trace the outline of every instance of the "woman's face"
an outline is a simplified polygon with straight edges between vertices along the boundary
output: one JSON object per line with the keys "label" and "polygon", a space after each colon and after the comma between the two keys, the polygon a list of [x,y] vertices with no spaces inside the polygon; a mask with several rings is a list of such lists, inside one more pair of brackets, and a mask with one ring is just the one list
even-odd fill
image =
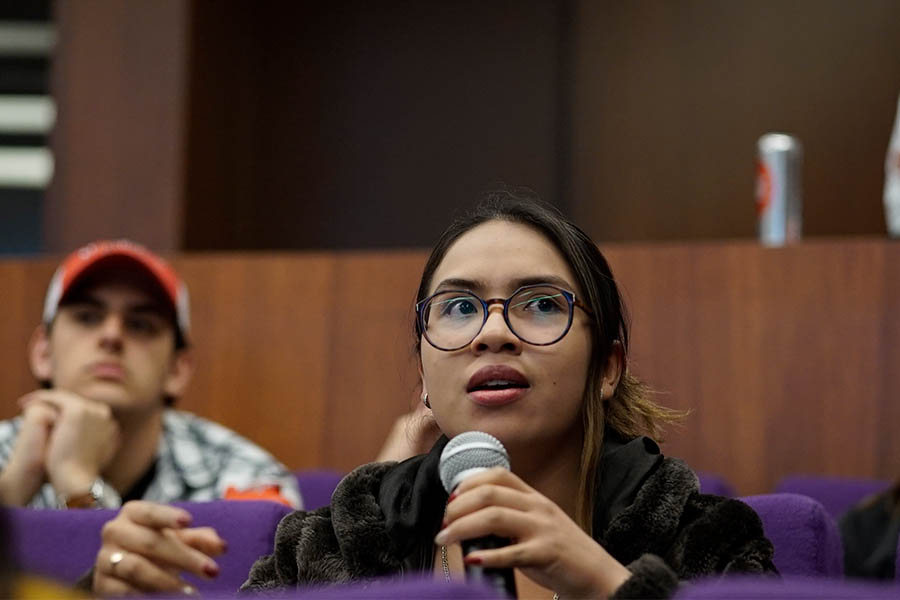
{"label": "woman's face", "polygon": [[[588,316],[579,308],[575,309],[570,330],[560,341],[548,346],[535,346],[523,342],[510,331],[503,318],[501,305],[490,306],[488,319],[481,331],[468,346],[449,352],[436,349],[423,338],[421,342],[421,364],[423,384],[437,422],[448,438],[468,430],[484,431],[497,437],[509,447],[534,448],[534,444],[559,443],[564,441],[580,445],[582,434],[581,408],[591,354],[591,325]],[[571,270],[561,254],[543,234],[526,225],[496,220],[479,225],[457,239],[449,249],[433,275],[429,295],[443,289],[468,289],[483,299],[506,298],[525,283],[551,283],[582,296]],[[508,388],[501,380],[516,384]]]}

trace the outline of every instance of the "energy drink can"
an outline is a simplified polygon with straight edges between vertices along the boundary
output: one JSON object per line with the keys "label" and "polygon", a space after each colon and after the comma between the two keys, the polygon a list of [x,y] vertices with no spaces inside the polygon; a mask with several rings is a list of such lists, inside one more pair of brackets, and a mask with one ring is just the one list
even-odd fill
{"label": "energy drink can", "polygon": [[900,97],[898,103],[894,126],[885,161],[885,172],[884,203],[886,214],[886,222],[889,235],[894,238],[900,238]]}
{"label": "energy drink can", "polygon": [[800,241],[802,234],[802,146],[796,137],[781,133],[767,133],[758,140],[757,189],[758,236],[761,243],[768,246],[779,246]]}

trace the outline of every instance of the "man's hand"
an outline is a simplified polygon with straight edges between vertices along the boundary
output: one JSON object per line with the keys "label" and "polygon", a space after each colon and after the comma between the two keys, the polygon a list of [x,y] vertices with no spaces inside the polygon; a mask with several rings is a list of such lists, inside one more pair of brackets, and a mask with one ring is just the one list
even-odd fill
{"label": "man's hand", "polygon": [[87,400],[75,394],[61,390],[42,390],[28,395],[25,405],[26,410],[33,405],[41,405],[55,411],[54,423],[48,441],[44,463],[48,479],[58,494],[74,495],[86,492],[112,459],[119,447],[119,427],[108,405]]}
{"label": "man's hand", "polygon": [[47,478],[45,466],[48,445],[52,429],[57,417],[57,411],[52,407],[40,402],[31,402],[32,399],[44,391],[40,390],[22,397],[18,403],[24,407],[22,415],[22,424],[9,460],[0,477],[0,503],[13,506],[24,506],[38,491]]}

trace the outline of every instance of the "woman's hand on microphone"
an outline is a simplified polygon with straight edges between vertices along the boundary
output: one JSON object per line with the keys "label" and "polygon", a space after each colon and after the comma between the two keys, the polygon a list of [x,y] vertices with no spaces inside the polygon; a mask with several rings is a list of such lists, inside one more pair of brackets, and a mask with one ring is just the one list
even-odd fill
{"label": "woman's hand on microphone", "polygon": [[495,468],[467,478],[456,488],[446,509],[444,526],[434,542],[443,545],[493,535],[510,538],[511,544],[503,548],[472,552],[463,560],[489,568],[517,568],[536,583],[559,594],[560,598],[607,597],[630,577],[631,573],[577,525],[560,507],[508,470]]}

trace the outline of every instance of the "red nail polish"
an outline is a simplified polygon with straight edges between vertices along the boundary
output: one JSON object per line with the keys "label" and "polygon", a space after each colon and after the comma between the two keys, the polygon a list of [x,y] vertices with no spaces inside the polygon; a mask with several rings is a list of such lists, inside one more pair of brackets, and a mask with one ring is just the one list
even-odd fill
{"label": "red nail polish", "polygon": [[477,556],[465,556],[464,559],[464,563],[468,565],[482,565],[482,558]]}
{"label": "red nail polish", "polygon": [[219,573],[219,568],[216,564],[212,563],[207,563],[202,569],[204,574],[209,577],[216,577]]}
{"label": "red nail polish", "polygon": [[448,504],[454,500],[457,496],[456,492],[452,492],[448,498],[447,503]]}

